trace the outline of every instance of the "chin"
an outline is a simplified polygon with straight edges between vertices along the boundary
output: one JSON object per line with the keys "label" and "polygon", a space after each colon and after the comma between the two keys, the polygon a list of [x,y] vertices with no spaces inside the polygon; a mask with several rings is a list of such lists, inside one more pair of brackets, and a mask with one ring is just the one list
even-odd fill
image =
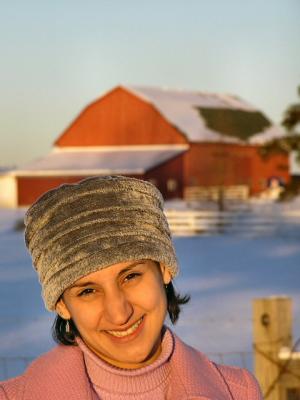
{"label": "chin", "polygon": [[143,351],[139,351],[139,350],[137,351],[129,354],[128,353],[126,358],[126,355],[122,361],[124,362],[133,363],[142,363],[146,361],[151,357],[152,353],[151,351],[146,351],[148,350]]}
{"label": "chin", "polygon": [[141,348],[128,352],[122,354],[122,359],[119,358],[121,357],[118,357],[120,362],[124,363],[133,364],[141,364],[145,363],[150,359],[151,359],[153,355],[155,352],[151,346],[148,348],[141,349]]}

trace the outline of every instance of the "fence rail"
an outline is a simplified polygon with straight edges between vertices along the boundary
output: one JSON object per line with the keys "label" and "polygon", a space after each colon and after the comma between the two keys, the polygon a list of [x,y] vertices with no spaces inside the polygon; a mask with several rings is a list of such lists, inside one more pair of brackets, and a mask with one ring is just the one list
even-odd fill
{"label": "fence rail", "polygon": [[171,231],[175,236],[188,236],[205,234],[232,233],[265,234],[269,234],[276,231],[282,231],[295,228],[300,230],[300,210],[271,211],[267,210],[258,213],[254,211],[245,209],[229,211],[223,211],[209,210],[205,211],[195,210],[186,210],[166,209],[165,213],[168,220]]}
{"label": "fence rail", "polygon": [[184,192],[184,196],[185,200],[190,201],[194,201],[209,200],[218,201],[221,195],[224,199],[237,200],[245,200],[249,198],[249,187],[246,185],[236,185],[232,186],[223,187],[217,186],[212,186],[208,187],[204,186],[190,186],[185,188]]}

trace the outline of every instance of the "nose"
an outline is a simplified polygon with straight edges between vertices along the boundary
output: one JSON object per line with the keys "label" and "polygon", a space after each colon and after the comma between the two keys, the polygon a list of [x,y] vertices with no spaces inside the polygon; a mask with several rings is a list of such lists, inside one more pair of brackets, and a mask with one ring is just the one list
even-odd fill
{"label": "nose", "polygon": [[127,298],[123,291],[119,288],[114,288],[110,293],[106,293],[105,298],[105,317],[108,322],[112,324],[117,326],[121,326],[127,323],[131,317],[133,313],[133,306]]}

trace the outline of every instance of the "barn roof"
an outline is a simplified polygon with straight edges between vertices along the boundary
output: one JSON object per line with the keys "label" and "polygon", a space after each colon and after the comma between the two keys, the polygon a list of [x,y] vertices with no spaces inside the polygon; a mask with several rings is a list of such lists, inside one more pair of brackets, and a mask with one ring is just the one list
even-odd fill
{"label": "barn roof", "polygon": [[113,149],[110,147],[97,148],[96,150],[91,149],[86,151],[80,150],[60,150],[56,149],[44,157],[33,161],[22,167],[12,172],[15,176],[49,175],[59,176],[65,174],[74,176],[79,175],[110,174],[142,174],[151,169],[186,151],[187,146],[170,145],[168,146],[149,146],[148,150],[145,146],[131,146],[132,148],[125,146],[122,150],[121,146]]}
{"label": "barn roof", "polygon": [[284,131],[281,127],[275,125],[259,110],[237,96],[226,94],[179,90],[175,90],[151,87],[135,86],[123,86],[124,89],[129,91],[153,105],[171,124],[175,126],[192,142],[216,142],[216,141],[257,144],[262,144],[269,140],[286,135]]}

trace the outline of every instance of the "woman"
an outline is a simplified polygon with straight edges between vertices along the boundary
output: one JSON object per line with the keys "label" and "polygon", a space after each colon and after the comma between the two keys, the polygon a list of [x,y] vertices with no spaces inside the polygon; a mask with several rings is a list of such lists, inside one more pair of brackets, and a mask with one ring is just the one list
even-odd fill
{"label": "woman", "polygon": [[57,314],[54,326],[54,337],[61,344],[33,362],[23,375],[0,384],[0,399],[49,400],[143,399],[148,400],[173,399],[257,400],[262,398],[256,380],[245,370],[217,365],[211,362],[201,353],[184,343],[163,324],[167,313],[174,324],[180,314],[180,305],[188,301],[188,297],[180,297],[174,290],[172,282],[178,271],[178,267],[168,225],[163,212],[163,200],[158,190],[150,183],[131,178],[115,176],[88,178],[78,184],[64,185],[46,193],[28,210],[25,220],[25,239],[42,286],[42,292],[46,307]]}

